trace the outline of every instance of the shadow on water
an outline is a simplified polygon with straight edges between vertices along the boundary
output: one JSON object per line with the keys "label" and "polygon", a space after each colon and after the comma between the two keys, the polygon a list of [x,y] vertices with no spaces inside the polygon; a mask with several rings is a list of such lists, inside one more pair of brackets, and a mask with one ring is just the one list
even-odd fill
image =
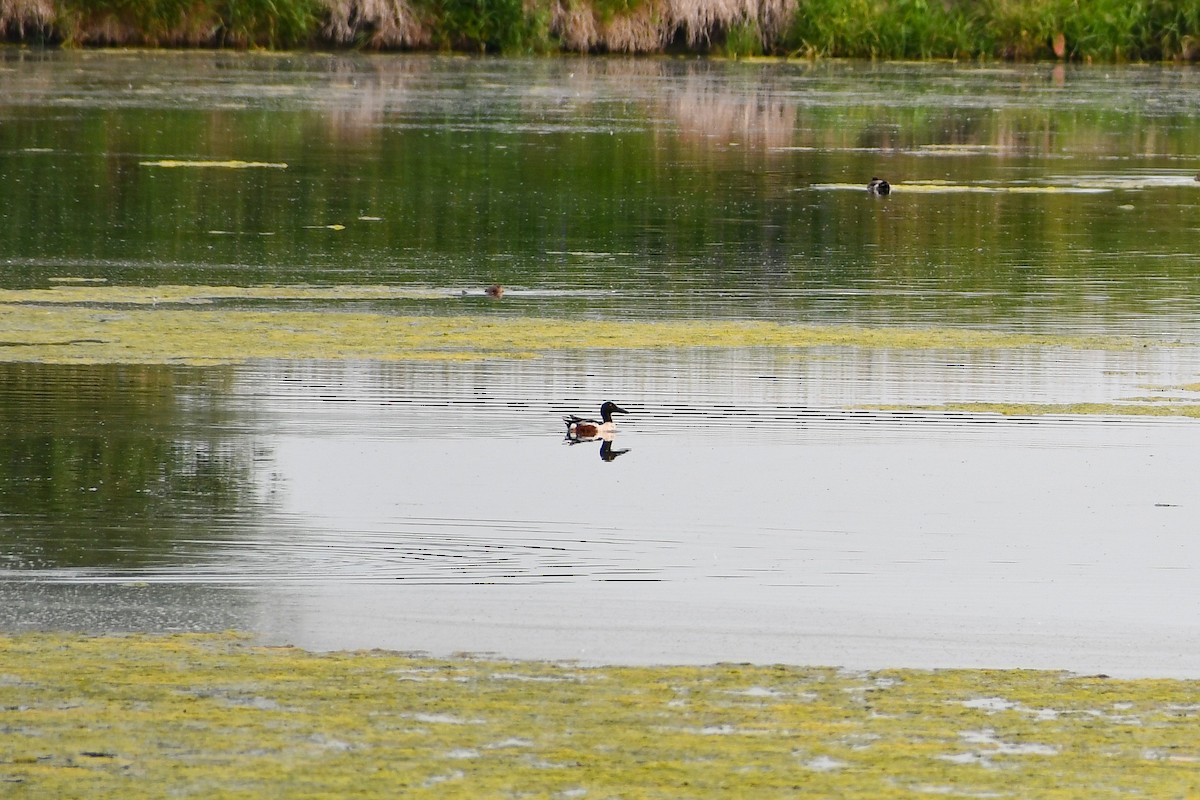
{"label": "shadow on water", "polygon": [[197,531],[215,539],[236,537],[257,512],[253,476],[255,461],[265,457],[250,441],[231,433],[231,417],[221,409],[221,398],[230,388],[231,375],[222,369],[204,372],[137,366],[79,366],[27,364],[0,364],[0,550],[7,569],[102,570],[135,569],[197,549]]}

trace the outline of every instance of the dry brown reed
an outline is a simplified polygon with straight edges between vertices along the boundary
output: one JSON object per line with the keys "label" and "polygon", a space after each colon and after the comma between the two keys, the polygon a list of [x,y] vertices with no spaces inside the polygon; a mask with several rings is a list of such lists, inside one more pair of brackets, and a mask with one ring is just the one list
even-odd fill
{"label": "dry brown reed", "polygon": [[328,17],[321,31],[322,35],[335,44],[359,44],[374,48],[419,48],[428,46],[432,39],[432,34],[405,0],[326,0]]}
{"label": "dry brown reed", "polygon": [[0,32],[18,39],[23,39],[27,37],[43,36],[54,20],[56,11],[52,0],[0,0]]}
{"label": "dry brown reed", "polygon": [[727,29],[733,25],[757,21],[760,0],[669,0],[670,19],[674,27],[685,33],[688,44],[693,47],[708,41],[713,30],[719,28]]}
{"label": "dry brown reed", "polygon": [[219,17],[202,14],[186,17],[174,26],[150,29],[113,14],[101,13],[73,20],[64,26],[61,18],[57,20],[66,39],[72,44],[106,46],[126,46],[130,45],[199,47],[211,45],[218,41],[221,24]]}
{"label": "dry brown reed", "polygon": [[577,2],[564,1],[554,2],[551,13],[551,30],[559,37],[564,49],[580,52],[589,52],[598,46],[601,40],[597,17],[592,6]]}
{"label": "dry brown reed", "polygon": [[629,11],[606,19],[599,9],[585,0],[556,0],[552,10],[551,29],[565,49],[583,52],[598,50],[635,53],[660,51],[679,36],[692,48],[703,48],[710,45],[714,33],[742,25],[757,28],[764,44],[783,35],[797,8],[797,0],[644,0]]}
{"label": "dry brown reed", "polygon": [[626,15],[615,16],[602,27],[601,46],[609,51],[631,53],[654,52],[661,50],[669,40],[669,29],[663,22],[658,10],[658,2],[646,2]]}

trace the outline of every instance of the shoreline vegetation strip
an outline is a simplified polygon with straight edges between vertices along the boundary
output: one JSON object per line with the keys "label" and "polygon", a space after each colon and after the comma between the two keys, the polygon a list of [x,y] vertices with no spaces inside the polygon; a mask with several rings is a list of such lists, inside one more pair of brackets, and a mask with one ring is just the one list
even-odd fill
{"label": "shoreline vegetation strip", "polygon": [[0,636],[0,705],[5,736],[0,737],[0,786],[13,797],[159,797],[200,792],[209,797],[552,797],[797,797],[877,798],[930,796],[1051,798],[1196,797],[1200,787],[1200,681],[1170,679],[1122,679],[1033,670],[886,670],[859,672],[832,668],[725,664],[707,666],[603,667],[462,657],[432,658],[379,651],[314,653],[287,647],[264,647],[239,634],[133,635],[109,636],[39,632]]}
{"label": "shoreline vegetation strip", "polygon": [[745,0],[735,3],[718,0],[136,0],[8,0],[0,3],[0,37],[23,43],[74,46],[329,48],[527,53],[685,53],[743,57],[763,55],[816,58],[1063,60],[1085,62],[1200,60],[1200,0]]}

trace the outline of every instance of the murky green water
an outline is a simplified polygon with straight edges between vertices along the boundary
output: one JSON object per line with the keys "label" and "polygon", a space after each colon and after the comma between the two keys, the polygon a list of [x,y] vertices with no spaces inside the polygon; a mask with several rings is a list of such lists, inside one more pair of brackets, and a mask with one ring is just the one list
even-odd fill
{"label": "murky green water", "polygon": [[[432,290],[377,300],[236,300],[257,308],[578,319],[720,319],[1129,336],[1136,346],[1120,350],[1043,347],[973,352],[837,347],[797,350],[562,351],[531,360],[389,364],[302,360],[204,368],[23,363],[15,347],[0,348],[0,625],[155,629],[244,627],[309,646],[498,651],[509,655],[652,661],[744,659],[872,665],[981,664],[1194,674],[1200,623],[1194,490],[1200,423],[1182,418],[918,410],[950,404],[1195,403],[1200,337],[1200,75],[1168,67],[1090,68],[570,59],[506,60],[392,56],[76,53],[0,50],[0,289],[74,285],[386,285]],[[604,398],[626,406],[613,462],[599,459],[599,443],[564,445],[560,416],[593,412]],[[862,187],[876,173],[893,181],[892,196],[872,199]],[[480,291],[496,281],[508,288],[500,302]]]}

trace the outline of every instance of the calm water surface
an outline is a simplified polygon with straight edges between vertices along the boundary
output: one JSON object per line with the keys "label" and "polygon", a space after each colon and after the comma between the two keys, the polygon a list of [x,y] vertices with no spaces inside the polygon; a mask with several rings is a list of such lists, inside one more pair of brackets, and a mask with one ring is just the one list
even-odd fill
{"label": "calm water surface", "polygon": [[[35,288],[81,279],[118,285],[382,284],[436,289],[421,298],[310,307],[410,313],[618,319],[713,318],[1129,336],[1139,345],[1125,350],[1034,348],[977,353],[899,350],[571,352],[515,362],[380,364],[295,361],[201,368],[0,362],[0,626],[170,630],[238,627],[306,646],[488,651],[514,656],[636,662],[742,660],[877,666],[1040,666],[1134,674],[1200,674],[1200,544],[1193,478],[1200,464],[1200,423],[1181,418],[998,415],[887,409],[949,403],[1113,403],[1146,396],[1187,400],[1200,377],[1200,182],[1200,80],[1191,69],[706,63],[702,61],[85,53],[6,50],[0,60],[0,288]],[[629,408],[607,462],[596,443],[564,444],[560,416],[593,411],[606,398]],[[872,200],[861,188],[873,173],[893,180],[894,195]],[[496,280],[511,288],[502,303],[462,296]]]}

